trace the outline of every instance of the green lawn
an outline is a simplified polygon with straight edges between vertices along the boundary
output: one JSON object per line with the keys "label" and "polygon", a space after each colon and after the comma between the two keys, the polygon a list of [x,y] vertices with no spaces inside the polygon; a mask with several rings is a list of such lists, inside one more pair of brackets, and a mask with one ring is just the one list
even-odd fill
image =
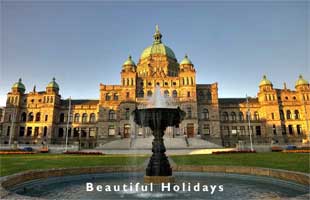
{"label": "green lawn", "polygon": [[[136,165],[141,166],[148,156],[144,155],[140,155],[136,156],[132,155],[77,155],[52,154],[35,154],[31,155],[0,155],[0,176],[4,176],[22,171],[36,169],[60,168],[69,167],[105,166],[117,165],[119,166],[130,165]],[[242,166],[251,166],[281,169],[304,172],[310,173],[309,164],[309,154],[285,153],[278,153],[273,153],[240,154],[207,155],[184,155],[180,156],[178,155],[170,156],[175,162],[178,165],[209,165]]]}
{"label": "green lawn", "polygon": [[233,166],[252,166],[269,168],[282,169],[310,173],[310,168],[309,166],[310,162],[309,157],[310,159],[310,154],[289,153],[273,152],[268,153],[258,153],[236,154],[204,155],[186,155],[182,156],[176,155],[171,157],[177,165],[210,165]]}
{"label": "green lawn", "polygon": [[21,171],[37,169],[59,168],[70,167],[76,167],[99,166],[122,165],[142,165],[145,160],[146,160],[147,156],[143,156],[113,155],[75,155],[53,154],[35,154],[31,155],[0,155],[0,176],[3,176],[16,173]]}

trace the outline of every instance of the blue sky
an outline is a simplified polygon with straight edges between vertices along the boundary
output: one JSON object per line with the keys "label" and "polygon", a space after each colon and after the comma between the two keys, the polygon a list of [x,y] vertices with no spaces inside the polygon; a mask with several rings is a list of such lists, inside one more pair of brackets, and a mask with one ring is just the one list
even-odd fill
{"label": "blue sky", "polygon": [[225,1],[215,2],[209,1],[192,3],[188,2],[119,2],[115,3],[104,1],[1,1],[1,50],[0,107],[5,104],[6,95],[13,83],[21,76],[28,92],[36,85],[37,90],[45,90],[45,86],[55,77],[60,86],[60,92],[63,98],[99,98],[99,84],[120,84],[120,72],[122,64],[130,53],[136,63],[145,47],[152,44],[155,24],[159,24],[163,37],[163,42],[175,52],[179,62],[186,52],[196,67],[198,83],[208,83],[219,82],[219,97],[244,97],[246,93],[252,96],[256,96],[258,89],[258,84],[264,73],[272,81],[275,87],[282,88],[285,81],[290,89],[294,89],[294,84],[299,74],[303,74],[306,79],[310,80],[309,51],[309,27],[310,19],[309,12],[310,6],[308,1],[275,1],[271,2],[263,1]]}

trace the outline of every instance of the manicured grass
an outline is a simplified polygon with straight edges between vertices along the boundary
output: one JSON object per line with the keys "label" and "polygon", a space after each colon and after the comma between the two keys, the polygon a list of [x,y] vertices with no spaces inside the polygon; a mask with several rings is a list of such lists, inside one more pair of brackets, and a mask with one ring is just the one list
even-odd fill
{"label": "manicured grass", "polygon": [[298,171],[303,172],[310,173],[309,160],[309,154],[289,153],[273,152],[268,153],[249,153],[237,154],[203,155],[180,155],[182,156],[176,155],[171,157],[177,165],[210,165],[233,166],[251,166],[269,168],[290,170],[291,171]]}
{"label": "manicured grass", "polygon": [[132,156],[124,155],[77,155],[51,154],[34,154],[30,155],[0,155],[0,176],[4,176],[27,170],[42,169],[54,168],[77,167],[98,166],[125,165],[129,166],[136,165],[142,165],[145,160],[146,160],[147,156],[143,155]]}

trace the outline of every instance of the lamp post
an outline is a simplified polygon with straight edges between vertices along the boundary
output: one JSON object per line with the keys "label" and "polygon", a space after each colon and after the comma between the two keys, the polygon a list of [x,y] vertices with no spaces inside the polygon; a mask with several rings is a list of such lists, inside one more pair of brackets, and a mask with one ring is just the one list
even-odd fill
{"label": "lamp post", "polygon": [[68,117],[67,121],[66,134],[65,148],[65,152],[67,152],[68,144],[68,138],[69,126],[71,115],[71,95],[69,98],[69,102]]}
{"label": "lamp post", "polygon": [[248,98],[247,94],[246,93],[247,108],[248,123],[249,134],[250,138],[250,145],[251,151],[253,151],[252,136],[251,126],[250,117],[250,110]]}
{"label": "lamp post", "polygon": [[17,113],[16,112],[16,108],[15,108],[13,113],[12,114],[11,124],[11,128],[9,138],[9,147],[11,145],[12,141],[12,137],[14,129],[13,125],[14,127],[14,124],[15,120],[16,122],[16,117]]}

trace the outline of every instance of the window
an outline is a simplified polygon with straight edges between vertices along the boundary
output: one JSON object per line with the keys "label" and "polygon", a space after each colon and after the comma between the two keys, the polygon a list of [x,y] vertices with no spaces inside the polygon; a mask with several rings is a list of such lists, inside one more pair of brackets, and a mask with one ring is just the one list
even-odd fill
{"label": "window", "polygon": [[228,117],[228,113],[227,112],[223,112],[222,117],[223,122],[224,121],[228,121],[229,120]]}
{"label": "window", "polygon": [[231,114],[231,119],[232,121],[236,121],[236,114],[237,113],[233,112]]}
{"label": "window", "polygon": [[173,90],[172,93],[173,98],[176,98],[177,96],[177,91],[175,90]]}
{"label": "window", "polygon": [[295,119],[300,119],[299,111],[297,109],[296,111],[295,109],[294,114]]}
{"label": "window", "polygon": [[130,112],[129,108],[126,108],[125,111],[125,119],[128,120],[129,120],[130,116]]}
{"label": "window", "polygon": [[105,98],[106,96],[106,101],[110,101],[111,99],[111,98],[109,93],[106,93],[106,94]]}
{"label": "window", "polygon": [[48,115],[45,115],[45,121],[48,121]]}
{"label": "window", "polygon": [[188,118],[192,118],[192,112],[191,107],[188,107],[187,110],[187,116]]}
{"label": "window", "polygon": [[212,96],[210,91],[208,91],[207,94],[207,100],[212,100]]}
{"label": "window", "polygon": [[150,97],[152,96],[152,91],[148,90],[150,91],[147,91],[147,96]]}
{"label": "window", "polygon": [[47,135],[47,128],[48,127],[44,126],[43,131],[43,136],[46,137]]}
{"label": "window", "polygon": [[273,125],[273,129],[272,127],[273,130],[273,134],[276,135],[277,135],[276,129],[276,125],[274,123]]}
{"label": "window", "polygon": [[240,126],[240,135],[245,135],[246,134],[245,129],[245,127],[244,126]]}
{"label": "window", "polygon": [[164,96],[167,97],[169,96],[169,91],[167,90],[164,91]]}
{"label": "window", "polygon": [[259,136],[261,135],[261,127],[260,126],[256,126],[256,135]]}
{"label": "window", "polygon": [[62,123],[65,121],[65,117],[64,113],[61,113],[60,115],[59,122]]}
{"label": "window", "polygon": [[26,122],[26,119],[27,115],[24,111],[21,115],[21,122]]}
{"label": "window", "polygon": [[90,122],[92,123],[96,122],[96,118],[95,113],[91,113],[90,116]]}
{"label": "window", "polygon": [[35,127],[34,132],[34,136],[36,136],[36,138],[39,134],[39,127]]}
{"label": "window", "polygon": [[82,123],[87,123],[87,115],[88,114],[84,113],[82,115]]}
{"label": "window", "polygon": [[209,118],[209,114],[208,109],[203,109],[202,116],[203,119],[208,120]]}
{"label": "window", "polygon": [[302,129],[301,125],[297,125],[296,127],[297,131],[297,134],[300,135],[302,134]]}
{"label": "window", "polygon": [[80,114],[76,113],[74,117],[74,121],[75,123],[79,123],[80,118]]}
{"label": "window", "polygon": [[22,137],[25,135],[25,127],[20,127],[19,132],[19,136]]}
{"label": "window", "polygon": [[289,134],[292,135],[294,134],[293,127],[293,125],[288,125]]}
{"label": "window", "polygon": [[32,112],[31,111],[28,115],[28,121],[33,121],[34,120],[34,116]]}
{"label": "window", "polygon": [[288,120],[292,118],[291,115],[291,111],[289,110],[287,110],[286,115],[286,117]]}
{"label": "window", "polygon": [[257,111],[255,111],[254,114],[254,120],[259,120],[259,115]]}
{"label": "window", "polygon": [[110,110],[109,113],[109,120],[115,120],[116,119],[116,115],[114,110]]}
{"label": "window", "polygon": [[27,127],[27,135],[28,137],[32,135],[32,127]]}
{"label": "window", "polygon": [[11,135],[10,134],[11,127],[9,125],[7,128],[7,136]]}
{"label": "window", "polygon": [[129,98],[130,97],[130,93],[128,92],[126,92],[126,98]]}
{"label": "window", "polygon": [[118,94],[116,93],[114,93],[114,100],[117,101],[118,101]]}
{"label": "window", "polygon": [[274,114],[274,113],[271,113],[271,117],[273,121],[275,117]]}
{"label": "window", "polygon": [[53,97],[51,95],[50,99],[50,103],[53,103]]}
{"label": "window", "polygon": [[63,128],[59,128],[58,131],[58,137],[60,137],[60,138],[64,136],[64,129]]}
{"label": "window", "polygon": [[243,113],[241,112],[239,112],[239,121],[243,121],[244,119]]}
{"label": "window", "polygon": [[73,137],[79,137],[79,128],[74,128],[73,131]]}
{"label": "window", "polygon": [[187,92],[187,97],[190,97],[191,95],[190,91]]}
{"label": "window", "polygon": [[138,97],[142,97],[143,99],[144,95],[144,91],[142,89],[140,92],[139,90]]}
{"label": "window", "polygon": [[87,137],[87,132],[86,128],[82,128],[81,131],[81,137]]}
{"label": "window", "polygon": [[36,112],[36,117],[35,121],[37,122],[41,120],[40,119],[41,113],[39,111],[37,114]]}

